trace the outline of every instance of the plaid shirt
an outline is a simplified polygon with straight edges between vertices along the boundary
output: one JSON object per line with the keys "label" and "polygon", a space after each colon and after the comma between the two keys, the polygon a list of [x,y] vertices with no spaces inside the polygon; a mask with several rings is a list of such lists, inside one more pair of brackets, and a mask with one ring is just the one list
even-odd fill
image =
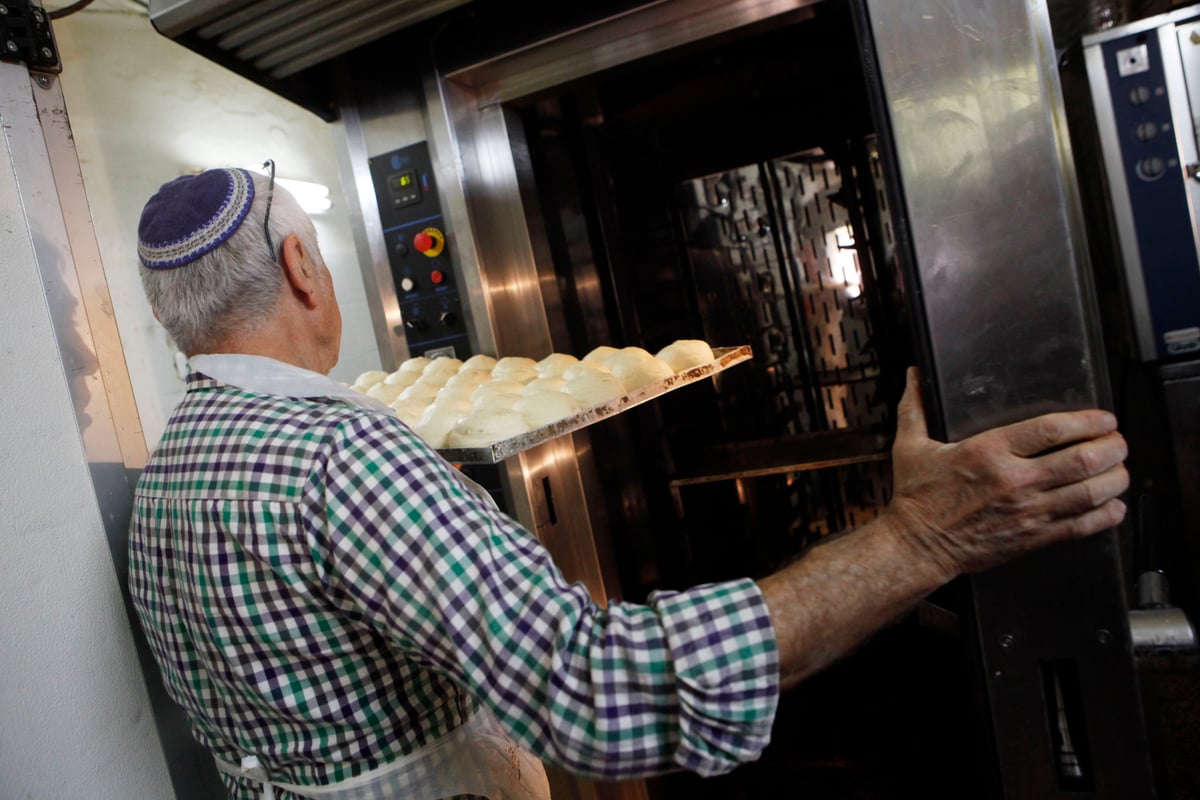
{"label": "plaid shirt", "polygon": [[[756,757],[767,743],[778,697],[778,664],[774,636],[760,591],[750,580],[658,593],[643,604],[594,605],[582,583],[568,585],[536,538],[507,517],[393,416],[331,397],[292,397],[249,391],[195,373],[136,489],[130,540],[130,588],[145,631],[172,697],[188,711],[196,737],[218,757],[233,763],[256,754],[276,780],[305,784],[339,781],[409,753],[460,725],[477,703],[485,703],[518,741],[543,759],[585,776],[618,780],[682,768],[713,775]],[[250,798],[250,788],[226,778],[232,796]]]}

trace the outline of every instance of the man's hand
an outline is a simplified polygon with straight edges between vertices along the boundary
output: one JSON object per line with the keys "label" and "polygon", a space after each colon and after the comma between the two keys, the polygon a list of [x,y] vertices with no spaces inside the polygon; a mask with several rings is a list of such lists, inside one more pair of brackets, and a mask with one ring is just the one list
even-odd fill
{"label": "man's hand", "polygon": [[961,574],[980,571],[1052,543],[1087,536],[1118,524],[1126,510],[1117,496],[1128,487],[1128,476],[1122,464],[1128,450],[1111,414],[1097,410],[1054,413],[985,432],[953,445],[930,440],[914,371],[910,369],[907,388],[900,405],[897,435],[893,450],[894,498],[878,519],[843,536],[828,537],[786,568],[760,581],[776,634],[783,686],[792,685],[837,660],[944,583]]}
{"label": "man's hand", "polygon": [[1112,414],[1098,410],[1053,413],[991,430],[951,445],[929,440],[915,369],[910,369],[905,393],[900,403],[897,434],[893,450],[894,499],[885,514],[900,533],[937,565],[947,577],[985,570],[1028,552],[1059,541],[1084,537],[1115,526],[1124,517],[1126,507],[1117,497],[1127,489],[1130,480],[1123,464],[1128,449]]}

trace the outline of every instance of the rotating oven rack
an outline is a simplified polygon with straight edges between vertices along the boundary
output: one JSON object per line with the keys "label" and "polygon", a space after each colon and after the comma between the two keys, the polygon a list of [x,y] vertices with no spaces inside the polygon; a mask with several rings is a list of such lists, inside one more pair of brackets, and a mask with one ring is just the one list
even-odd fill
{"label": "rotating oven rack", "polygon": [[456,464],[494,464],[553,439],[579,430],[682,387],[713,376],[735,365],[750,360],[753,354],[750,345],[735,347],[714,348],[714,360],[682,371],[662,380],[639,388],[613,400],[555,422],[484,447],[466,448],[446,448],[438,451],[446,460]]}

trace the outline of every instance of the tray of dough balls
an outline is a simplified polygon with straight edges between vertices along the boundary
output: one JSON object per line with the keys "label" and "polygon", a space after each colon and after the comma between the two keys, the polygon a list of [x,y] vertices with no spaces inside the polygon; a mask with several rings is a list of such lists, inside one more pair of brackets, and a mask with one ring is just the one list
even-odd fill
{"label": "tray of dough balls", "polygon": [[674,390],[709,377],[753,357],[750,346],[713,348],[701,340],[678,340],[654,354],[638,347],[598,347],[582,358],[554,352],[542,359],[474,355],[464,361],[451,357],[414,357],[404,362],[395,372],[372,371],[361,375],[352,388],[388,404],[409,427],[448,460],[459,464],[492,464],[557,437],[568,434]]}

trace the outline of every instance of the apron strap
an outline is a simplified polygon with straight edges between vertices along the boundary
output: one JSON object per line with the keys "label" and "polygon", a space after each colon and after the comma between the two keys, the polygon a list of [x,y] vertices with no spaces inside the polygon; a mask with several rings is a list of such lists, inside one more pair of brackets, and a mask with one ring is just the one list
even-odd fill
{"label": "apron strap", "polygon": [[[239,767],[214,757],[214,760],[219,772],[232,776],[256,782],[261,784],[263,792],[262,796],[263,800],[275,800],[274,789],[276,784],[272,783],[265,768],[257,756],[249,755],[242,759]],[[279,788],[286,788],[281,784]]]}
{"label": "apron strap", "polygon": [[486,709],[479,709],[462,726],[418,750],[367,772],[333,784],[301,785],[272,781],[257,755],[246,756],[239,767],[215,758],[217,769],[225,774],[262,784],[262,800],[275,800],[274,790],[278,789],[308,798],[336,800],[356,800],[360,798],[403,797],[412,800],[437,800],[462,794],[481,795],[496,800],[550,800],[549,788],[542,763],[512,741]]}

